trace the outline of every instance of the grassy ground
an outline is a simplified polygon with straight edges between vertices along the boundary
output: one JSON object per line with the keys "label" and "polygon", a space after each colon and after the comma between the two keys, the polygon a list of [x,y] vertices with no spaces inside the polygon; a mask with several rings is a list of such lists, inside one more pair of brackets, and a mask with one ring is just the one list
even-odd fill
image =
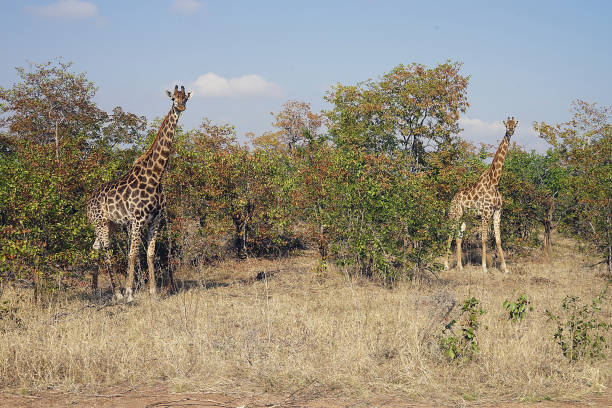
{"label": "grassy ground", "polygon": [[[575,400],[606,392],[612,383],[612,363],[607,349],[607,358],[569,363],[553,339],[555,325],[546,319],[545,310],[560,311],[563,298],[570,293],[589,303],[604,289],[607,279],[599,270],[585,266],[595,262],[578,251],[573,241],[559,240],[550,263],[532,259],[516,259],[509,263],[510,275],[503,275],[496,268],[484,275],[477,264],[461,272],[455,270],[398,284],[391,290],[360,279],[351,279],[341,270],[331,269],[325,279],[315,273],[316,258],[308,253],[284,260],[247,260],[182,271],[176,275],[184,287],[177,294],[160,299],[150,299],[144,290],[139,291],[134,305],[112,304],[103,297],[91,297],[86,290],[68,292],[41,310],[31,303],[31,294],[24,289],[7,288],[0,328],[0,388],[18,393],[45,390],[94,392],[116,386],[147,387],[163,384],[176,392],[205,392],[251,396],[263,392],[274,394],[376,399],[384,396],[436,404],[466,402],[489,404],[501,401]],[[440,350],[439,338],[447,321],[458,316],[462,300],[474,296],[485,310],[477,337],[480,350],[472,361],[449,362]],[[502,302],[513,300],[526,292],[534,308],[522,322],[510,324]],[[612,302],[606,301],[597,318],[612,321]],[[605,335],[609,345],[612,340],[609,330]]]}

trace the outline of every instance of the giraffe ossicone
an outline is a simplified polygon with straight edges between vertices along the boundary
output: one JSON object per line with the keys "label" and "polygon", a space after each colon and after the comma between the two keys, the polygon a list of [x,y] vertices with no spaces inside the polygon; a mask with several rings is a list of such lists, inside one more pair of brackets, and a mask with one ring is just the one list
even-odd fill
{"label": "giraffe ossicone", "polygon": [[506,129],[505,134],[488,169],[483,172],[476,183],[464,189],[459,190],[452,199],[449,210],[449,217],[453,225],[453,232],[448,236],[445,260],[445,269],[449,270],[449,257],[451,253],[451,244],[453,235],[456,235],[457,268],[463,269],[461,251],[462,237],[467,225],[462,220],[463,215],[469,212],[474,212],[481,220],[480,228],[482,251],[482,270],[487,272],[486,259],[486,245],[491,218],[493,218],[494,231],[497,251],[500,258],[501,268],[504,273],[508,272],[501,244],[500,227],[502,204],[502,197],[498,187],[510,140],[519,122],[513,117],[508,117],[503,123]]}
{"label": "giraffe ossicone", "polygon": [[[172,107],[162,122],[155,139],[147,151],[136,160],[128,173],[120,178],[103,184],[90,195],[87,201],[87,216],[95,231],[94,249],[102,249],[105,253],[105,261],[114,295],[117,300],[124,298],[120,289],[115,283],[112,270],[112,258],[110,254],[110,233],[119,226],[127,226],[130,231],[130,240],[127,275],[125,285],[125,294],[128,302],[133,302],[133,285],[135,264],[138,259],[138,253],[141,241],[141,232],[148,228],[146,247],[148,269],[149,291],[154,296],[156,292],[156,283],[154,269],[154,262],[155,245],[159,228],[165,213],[165,198],[162,187],[161,181],[168,162],[179,116],[185,110],[187,101],[192,93],[186,93],[183,85],[179,91],[177,84],[173,92],[167,91],[168,95],[172,100]],[[92,284],[96,289],[98,271],[94,271]],[[168,288],[172,288],[174,284],[171,272],[169,272]]]}

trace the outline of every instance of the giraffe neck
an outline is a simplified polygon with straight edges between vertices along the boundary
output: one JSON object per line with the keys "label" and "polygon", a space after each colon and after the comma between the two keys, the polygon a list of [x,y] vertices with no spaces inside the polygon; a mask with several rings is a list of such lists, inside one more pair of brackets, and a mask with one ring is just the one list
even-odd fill
{"label": "giraffe neck", "polygon": [[492,162],[489,168],[485,173],[488,179],[489,185],[493,188],[497,188],[500,181],[505,159],[508,149],[510,138],[510,136],[507,131],[496,152]]}
{"label": "giraffe neck", "polygon": [[149,149],[139,158],[135,164],[139,164],[146,169],[151,181],[159,182],[168,162],[170,154],[177,123],[180,113],[173,107],[162,122],[155,139]]}

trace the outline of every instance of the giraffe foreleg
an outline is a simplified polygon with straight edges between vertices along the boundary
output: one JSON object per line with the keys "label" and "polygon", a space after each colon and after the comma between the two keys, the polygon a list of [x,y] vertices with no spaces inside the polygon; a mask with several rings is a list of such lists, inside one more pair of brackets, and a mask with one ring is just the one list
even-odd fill
{"label": "giraffe foreleg", "polygon": [[496,209],[493,215],[493,222],[494,230],[496,245],[497,252],[500,259],[502,272],[509,273],[505,262],[505,259],[501,245],[500,225],[501,215],[501,209]]}

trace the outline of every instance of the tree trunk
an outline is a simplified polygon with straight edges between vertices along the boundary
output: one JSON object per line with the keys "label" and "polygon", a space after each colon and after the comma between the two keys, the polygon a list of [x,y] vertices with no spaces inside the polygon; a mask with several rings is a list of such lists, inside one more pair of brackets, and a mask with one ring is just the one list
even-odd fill
{"label": "tree trunk", "polygon": [[545,236],[544,237],[544,251],[547,258],[550,258],[551,252],[551,236],[553,217],[555,207],[553,198],[549,197],[547,200],[548,208],[546,217],[544,221]]}

